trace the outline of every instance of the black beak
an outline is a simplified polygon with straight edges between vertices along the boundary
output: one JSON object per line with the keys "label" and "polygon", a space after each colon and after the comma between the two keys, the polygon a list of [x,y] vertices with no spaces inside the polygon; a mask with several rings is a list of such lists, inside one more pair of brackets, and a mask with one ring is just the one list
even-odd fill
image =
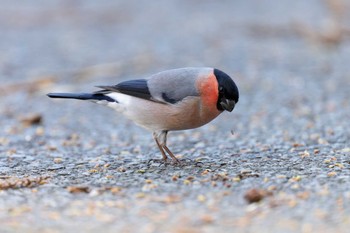
{"label": "black beak", "polygon": [[230,100],[226,99],[223,98],[223,100],[222,98],[220,104],[223,109],[230,112],[234,109],[236,102],[234,100]]}

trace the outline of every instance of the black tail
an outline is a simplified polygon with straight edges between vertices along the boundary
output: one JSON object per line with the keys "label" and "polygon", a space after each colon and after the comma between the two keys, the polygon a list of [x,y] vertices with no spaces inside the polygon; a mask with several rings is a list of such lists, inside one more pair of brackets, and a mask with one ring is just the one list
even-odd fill
{"label": "black tail", "polygon": [[103,94],[97,93],[57,93],[50,93],[46,95],[51,98],[62,98],[71,99],[90,100],[96,100],[98,101],[105,100],[109,102],[117,102],[117,101],[110,97]]}

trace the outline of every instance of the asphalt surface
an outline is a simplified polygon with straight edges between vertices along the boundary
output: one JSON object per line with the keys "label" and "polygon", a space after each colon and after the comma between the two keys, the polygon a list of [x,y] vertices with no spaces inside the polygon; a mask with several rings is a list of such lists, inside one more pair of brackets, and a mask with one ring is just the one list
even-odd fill
{"label": "asphalt surface", "polygon": [[[0,210],[0,232],[7,232],[273,232],[347,232],[350,227],[350,65],[350,43],[349,6],[341,1],[223,1],[219,3],[210,1],[171,1],[161,2],[139,1],[42,1],[31,2],[1,1],[0,16]],[[169,146],[182,162],[182,166],[158,162],[161,156],[150,134],[108,108],[83,101],[53,100],[46,97],[47,92],[93,91],[96,84],[115,84],[122,80],[143,77],[162,70],[186,66],[210,66],[224,70],[232,76],[240,89],[240,100],[233,113],[225,113],[209,124],[199,129],[169,133]]]}

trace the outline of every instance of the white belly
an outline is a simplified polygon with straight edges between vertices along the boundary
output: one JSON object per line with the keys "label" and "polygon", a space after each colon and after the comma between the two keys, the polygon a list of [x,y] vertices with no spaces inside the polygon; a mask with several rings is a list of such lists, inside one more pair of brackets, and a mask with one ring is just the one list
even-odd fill
{"label": "white belly", "polygon": [[176,104],[164,104],[146,100],[119,93],[111,93],[107,95],[117,100],[119,103],[113,103],[109,102],[107,105],[120,112],[137,124],[152,131],[167,130],[181,130],[199,127],[209,122],[219,115],[221,112],[215,109],[214,111],[202,106],[201,102],[199,97],[189,97]]}

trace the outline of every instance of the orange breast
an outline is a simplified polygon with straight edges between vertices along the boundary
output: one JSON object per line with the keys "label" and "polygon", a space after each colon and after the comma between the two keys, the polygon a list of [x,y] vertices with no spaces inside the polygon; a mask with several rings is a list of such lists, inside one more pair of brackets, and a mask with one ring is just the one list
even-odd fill
{"label": "orange breast", "polygon": [[216,109],[216,105],[218,98],[218,83],[216,78],[214,74],[212,72],[209,76],[198,79],[197,86],[200,93],[202,102],[205,107],[213,108],[215,106]]}

